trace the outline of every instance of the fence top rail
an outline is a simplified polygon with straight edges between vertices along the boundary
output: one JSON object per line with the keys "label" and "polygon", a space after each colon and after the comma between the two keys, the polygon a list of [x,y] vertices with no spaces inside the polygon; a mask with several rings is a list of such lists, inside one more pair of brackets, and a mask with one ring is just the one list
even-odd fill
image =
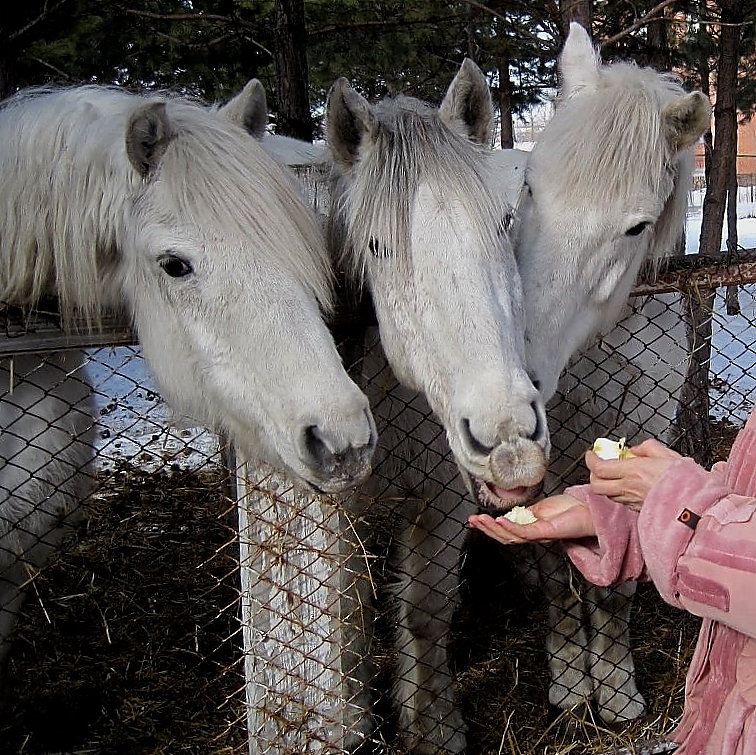
{"label": "fence top rail", "polygon": [[654,274],[650,268],[643,272],[631,295],[636,296],[705,289],[714,289],[719,287],[752,283],[756,283],[756,249],[746,249],[736,255],[725,253],[716,256],[696,254],[668,258],[662,269]]}
{"label": "fence top rail", "polygon": [[54,305],[30,311],[8,306],[0,309],[0,356],[27,353],[39,353],[76,348],[84,348],[114,345],[129,345],[136,343],[136,338],[128,322],[118,318],[105,318],[96,329],[88,328],[83,322],[72,322],[69,329],[62,328]]}

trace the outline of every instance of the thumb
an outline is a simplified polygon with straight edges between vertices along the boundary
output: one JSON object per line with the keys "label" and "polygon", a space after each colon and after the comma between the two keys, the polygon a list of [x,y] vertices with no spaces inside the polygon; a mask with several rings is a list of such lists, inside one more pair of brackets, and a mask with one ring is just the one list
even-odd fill
{"label": "thumb", "polygon": [[656,439],[651,438],[643,441],[638,445],[631,448],[632,453],[636,456],[640,457],[655,458],[667,458],[672,457],[676,458],[680,455]]}

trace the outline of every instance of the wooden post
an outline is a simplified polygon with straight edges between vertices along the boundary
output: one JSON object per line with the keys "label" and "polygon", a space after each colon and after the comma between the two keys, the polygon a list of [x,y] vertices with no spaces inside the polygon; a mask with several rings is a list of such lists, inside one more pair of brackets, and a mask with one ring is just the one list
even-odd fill
{"label": "wooden post", "polygon": [[267,469],[252,469],[243,463],[237,470],[241,568],[242,611],[250,755],[334,754],[343,752],[346,733],[344,687],[341,663],[340,577],[341,571],[339,513],[334,499],[324,496],[302,494],[283,478]]}

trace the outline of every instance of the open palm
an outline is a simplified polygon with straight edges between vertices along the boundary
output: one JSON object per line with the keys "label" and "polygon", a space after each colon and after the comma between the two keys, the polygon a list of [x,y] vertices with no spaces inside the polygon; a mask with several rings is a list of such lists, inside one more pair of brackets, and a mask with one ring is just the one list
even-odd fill
{"label": "open palm", "polygon": [[510,521],[502,516],[494,518],[487,514],[473,515],[467,520],[470,526],[483,532],[494,539],[504,544],[572,539],[595,535],[595,529],[590,511],[584,503],[571,496],[563,494],[546,498],[528,508],[538,519],[532,524],[520,525]]}

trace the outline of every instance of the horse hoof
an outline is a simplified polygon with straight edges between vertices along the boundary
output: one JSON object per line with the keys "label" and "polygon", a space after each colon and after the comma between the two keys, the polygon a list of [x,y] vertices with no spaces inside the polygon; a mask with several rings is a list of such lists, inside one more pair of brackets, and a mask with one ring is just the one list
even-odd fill
{"label": "horse hoof", "polygon": [[620,724],[636,720],[644,716],[647,710],[645,701],[642,695],[636,691],[635,694],[629,695],[619,691],[614,691],[605,699],[598,698],[595,703],[599,715],[606,724]]}

